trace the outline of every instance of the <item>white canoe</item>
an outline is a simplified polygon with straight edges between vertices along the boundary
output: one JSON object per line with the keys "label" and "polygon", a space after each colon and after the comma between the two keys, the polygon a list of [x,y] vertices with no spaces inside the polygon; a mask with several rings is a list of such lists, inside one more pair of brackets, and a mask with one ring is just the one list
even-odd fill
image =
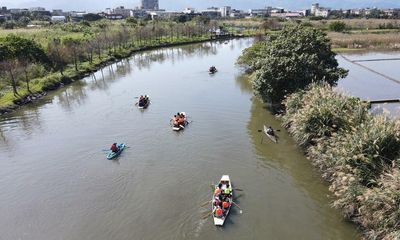
{"label": "white canoe", "polygon": [[180,131],[185,129],[185,128],[188,124],[188,123],[186,119],[187,119],[187,114],[185,112],[181,112],[181,115],[182,113],[185,117],[185,120],[184,125],[174,126],[172,126],[172,130],[175,131]]}
{"label": "white canoe", "polygon": [[[225,221],[227,218],[231,209],[233,202],[233,190],[232,192],[232,196],[229,200],[230,202],[229,207],[223,215],[222,217],[216,217],[214,213],[215,208],[214,207],[214,193],[213,191],[212,206],[212,214],[215,226],[223,226]],[[223,175],[220,181],[221,184],[222,182],[222,189],[223,191],[226,187],[228,183],[232,189],[233,188],[230,180],[229,175]],[[217,185],[219,184],[215,185],[215,189],[219,186]]]}
{"label": "white canoe", "polygon": [[264,132],[270,140],[276,143],[277,143],[277,139],[276,136],[275,136],[268,134],[267,130],[269,129],[264,125],[264,129],[263,130]]}

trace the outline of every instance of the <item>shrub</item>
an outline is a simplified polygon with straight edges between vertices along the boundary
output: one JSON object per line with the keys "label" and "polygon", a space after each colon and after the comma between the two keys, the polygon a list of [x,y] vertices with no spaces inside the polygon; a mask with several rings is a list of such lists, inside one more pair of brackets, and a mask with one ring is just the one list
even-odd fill
{"label": "shrub", "polygon": [[329,24],[329,30],[336,32],[343,32],[346,28],[346,24],[344,22],[340,21],[334,21]]}

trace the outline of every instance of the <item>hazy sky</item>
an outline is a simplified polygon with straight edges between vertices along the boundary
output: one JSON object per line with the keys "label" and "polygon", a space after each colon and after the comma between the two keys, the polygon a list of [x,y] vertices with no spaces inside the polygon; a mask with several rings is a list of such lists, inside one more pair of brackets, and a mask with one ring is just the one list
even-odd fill
{"label": "hazy sky", "polygon": [[[226,5],[231,6],[234,8],[246,10],[252,8],[262,8],[266,6],[278,6],[293,10],[309,8],[311,4],[317,1],[323,6],[335,8],[377,7],[400,7],[400,0],[345,0],[341,1],[337,0],[159,0],[161,8],[169,10],[181,10],[186,7],[193,7],[199,9],[203,9],[209,6],[221,6]],[[94,11],[103,10],[108,7],[124,6],[127,8],[133,8],[139,5],[140,0],[0,0],[0,5],[9,7],[10,8],[16,8],[25,7],[25,8],[41,6],[51,10],[52,9],[79,10]]]}

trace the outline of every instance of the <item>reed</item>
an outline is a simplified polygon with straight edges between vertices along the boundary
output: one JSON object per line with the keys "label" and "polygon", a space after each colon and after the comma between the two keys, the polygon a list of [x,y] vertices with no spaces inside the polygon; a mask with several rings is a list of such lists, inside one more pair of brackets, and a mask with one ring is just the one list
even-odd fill
{"label": "reed", "polygon": [[362,48],[367,49],[400,49],[400,32],[394,32],[381,34],[373,33],[341,33],[331,32],[327,34],[331,40],[333,48],[339,48],[360,49]]}
{"label": "reed", "polygon": [[332,90],[329,86],[313,84],[308,90],[293,94],[284,101],[287,111],[283,118],[284,123],[294,137],[305,149],[310,160],[321,171],[322,175],[330,184],[329,190],[334,194],[333,206],[342,210],[345,216],[361,226],[367,239],[398,239],[400,235],[400,168],[400,121],[394,122],[390,121],[384,116],[373,116],[368,111],[367,105],[358,99],[346,96]]}

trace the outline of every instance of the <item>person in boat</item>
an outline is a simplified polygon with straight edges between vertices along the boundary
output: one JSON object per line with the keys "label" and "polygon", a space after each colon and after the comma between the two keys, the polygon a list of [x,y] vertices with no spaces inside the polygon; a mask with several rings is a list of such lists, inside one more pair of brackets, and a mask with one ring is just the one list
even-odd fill
{"label": "person in boat", "polygon": [[275,133],[271,126],[269,126],[266,131],[267,134],[273,136],[275,136]]}
{"label": "person in boat", "polygon": [[215,189],[214,194],[216,196],[217,196],[221,194],[222,190],[219,186]]}
{"label": "person in boat", "polygon": [[139,99],[139,103],[138,103],[140,107],[143,106],[144,106],[144,98],[142,94]]}
{"label": "person in boat", "polygon": [[228,210],[230,205],[229,200],[228,201],[224,201],[222,202],[222,206],[223,210],[226,210],[224,211]]}
{"label": "person in boat", "polygon": [[176,115],[174,115],[173,119],[172,117],[173,125],[174,127],[178,127],[179,125],[179,117]]}
{"label": "person in boat", "polygon": [[113,143],[110,149],[112,152],[116,153],[120,150],[119,149],[117,145],[117,143]]}
{"label": "person in boat", "polygon": [[217,208],[216,206],[215,212],[215,216],[221,218],[223,216],[223,212],[222,208],[218,206]]}
{"label": "person in boat", "polygon": [[183,113],[178,113],[179,118],[178,119],[178,125],[180,125],[184,126],[185,124],[185,117]]}
{"label": "person in boat", "polygon": [[212,66],[209,68],[209,72],[213,72],[211,73],[216,72],[216,70],[217,70],[215,66]]}
{"label": "person in boat", "polygon": [[229,184],[227,184],[225,189],[223,191],[224,196],[226,196],[228,198],[232,197],[232,189]]}

